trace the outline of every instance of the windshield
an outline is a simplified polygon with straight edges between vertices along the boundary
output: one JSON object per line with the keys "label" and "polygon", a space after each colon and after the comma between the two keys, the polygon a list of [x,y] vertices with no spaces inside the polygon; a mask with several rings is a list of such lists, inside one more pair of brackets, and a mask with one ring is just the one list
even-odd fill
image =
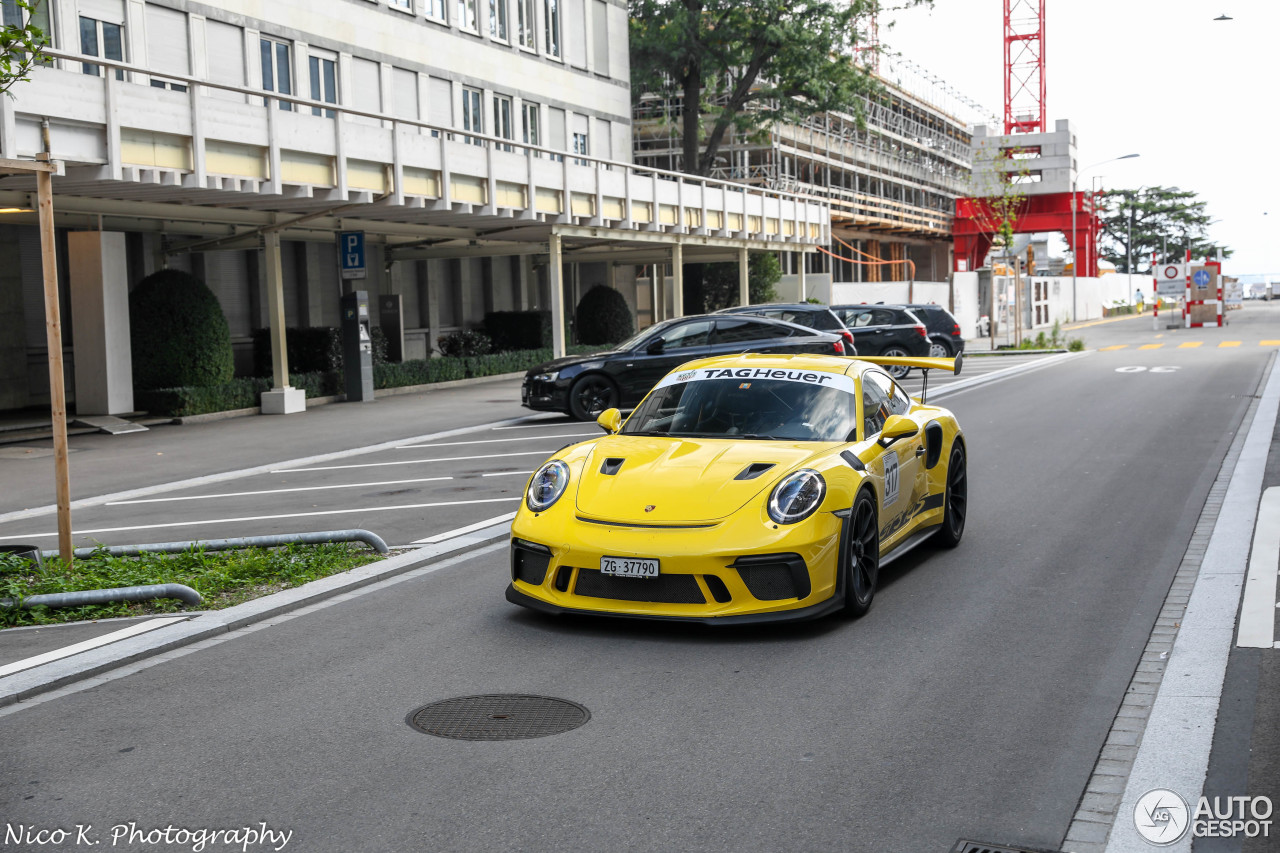
{"label": "windshield", "polygon": [[705,369],[668,376],[634,412],[620,432],[624,434],[752,440],[851,441],[856,439],[856,400],[853,380],[845,375],[764,368]]}

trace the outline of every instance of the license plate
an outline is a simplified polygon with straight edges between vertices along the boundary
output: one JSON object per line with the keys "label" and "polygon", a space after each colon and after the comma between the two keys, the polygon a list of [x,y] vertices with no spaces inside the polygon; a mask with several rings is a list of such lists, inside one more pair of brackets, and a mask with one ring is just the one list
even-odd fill
{"label": "license plate", "polygon": [[600,570],[602,574],[624,577],[647,578],[657,577],[659,573],[659,561],[655,559],[646,559],[611,557],[607,556],[600,559]]}

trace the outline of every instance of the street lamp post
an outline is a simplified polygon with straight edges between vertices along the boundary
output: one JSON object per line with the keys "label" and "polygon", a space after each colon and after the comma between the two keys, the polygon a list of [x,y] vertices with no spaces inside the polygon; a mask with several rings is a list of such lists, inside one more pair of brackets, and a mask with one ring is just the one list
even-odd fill
{"label": "street lamp post", "polygon": [[1073,175],[1071,207],[1072,211],[1072,233],[1071,237],[1073,254],[1072,297],[1073,306],[1072,315],[1072,322],[1077,321],[1077,284],[1079,260],[1079,251],[1076,226],[1077,210],[1079,206],[1078,191],[1078,177],[1084,172],[1097,166],[1120,160],[1135,158],[1141,156],[1137,152],[1112,158],[1089,165]]}

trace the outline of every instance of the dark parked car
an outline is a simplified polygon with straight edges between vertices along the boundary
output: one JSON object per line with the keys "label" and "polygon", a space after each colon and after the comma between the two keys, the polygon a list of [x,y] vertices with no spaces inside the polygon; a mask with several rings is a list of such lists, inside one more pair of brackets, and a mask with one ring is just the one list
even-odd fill
{"label": "dark parked car", "polygon": [[845,339],[846,355],[858,355],[853,335],[848,332],[845,325],[840,319],[828,306],[814,303],[762,303],[753,305],[737,306],[718,310],[716,314],[733,313],[745,313],[777,319],[799,324],[819,331],[839,334]]}
{"label": "dark parked car", "polygon": [[846,355],[842,337],[833,333],[824,333],[793,323],[760,317],[698,315],[664,321],[645,329],[610,351],[557,359],[528,369],[522,387],[522,404],[530,409],[567,412],[579,420],[593,420],[607,408],[633,408],[661,378],[683,362],[714,356],[741,353],[808,353],[828,355]]}
{"label": "dark parked car", "polygon": [[904,307],[924,322],[931,345],[930,355],[934,357],[952,357],[964,352],[965,340],[961,333],[960,327],[955,318],[946,308],[936,304],[908,304],[895,307]]}
{"label": "dark parked car", "polygon": [[[831,306],[832,310],[853,334],[858,353],[871,356],[912,357],[929,356],[930,344],[924,323],[909,310],[900,306],[873,304]],[[910,370],[905,367],[885,367],[895,380],[903,379]]]}

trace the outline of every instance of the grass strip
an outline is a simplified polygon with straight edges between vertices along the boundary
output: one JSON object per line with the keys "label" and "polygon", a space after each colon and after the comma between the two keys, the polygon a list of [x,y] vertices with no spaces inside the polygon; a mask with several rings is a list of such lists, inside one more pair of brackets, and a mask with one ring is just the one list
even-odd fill
{"label": "grass strip", "polygon": [[[12,554],[0,553],[0,599],[22,600],[33,595],[166,583],[184,584],[196,590],[205,599],[199,610],[218,610],[351,569],[384,558],[361,544],[338,543],[205,552],[200,546],[178,554],[146,554],[134,557],[112,557],[102,550],[69,566],[56,557],[45,561],[43,567]],[[175,599],[160,599],[141,602],[127,602],[66,608],[37,608],[0,607],[0,628],[181,612],[188,607]]]}

